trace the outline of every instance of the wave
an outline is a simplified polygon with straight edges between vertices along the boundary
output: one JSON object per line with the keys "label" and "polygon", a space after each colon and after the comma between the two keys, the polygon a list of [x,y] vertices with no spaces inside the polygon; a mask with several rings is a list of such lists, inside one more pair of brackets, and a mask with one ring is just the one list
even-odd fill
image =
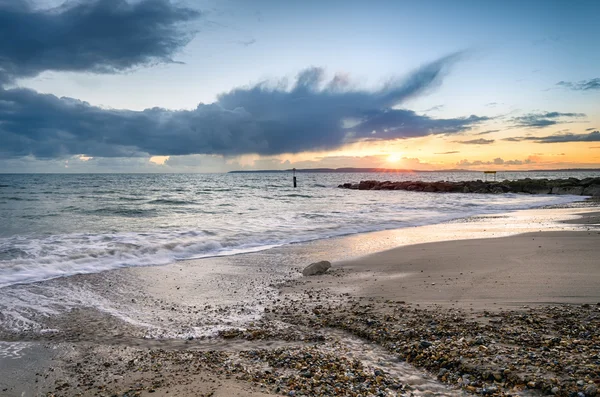
{"label": "wave", "polygon": [[154,209],[130,208],[116,207],[107,207],[91,210],[81,211],[90,215],[116,216],[129,217],[151,217],[156,215],[156,210]]}
{"label": "wave", "polygon": [[150,204],[156,204],[177,205],[181,205],[194,204],[194,202],[192,201],[175,200],[171,199],[157,199],[147,202]]}
{"label": "wave", "polygon": [[56,213],[47,213],[49,214],[44,214],[26,215],[21,215],[20,218],[25,219],[32,219],[36,220],[37,219],[49,217],[53,217],[60,216],[60,214]]}
{"label": "wave", "polygon": [[[469,206],[474,203],[460,200],[447,204],[443,201],[451,199],[439,196],[438,208],[426,207],[413,209],[402,203],[377,205],[372,207],[359,207],[348,211],[314,212],[307,211],[290,213],[284,211],[270,217],[261,215],[255,218],[240,217],[240,221],[234,221],[208,223],[198,229],[172,230],[156,229],[142,232],[78,233],[44,236],[14,236],[0,238],[0,288],[13,284],[33,282],[78,274],[93,273],[125,267],[163,265],[186,259],[231,255],[262,250],[283,245],[352,234],[438,223],[476,215],[495,214],[513,210],[530,208],[543,205],[566,203],[584,199],[579,196],[540,197],[533,201],[529,197],[497,196],[497,206],[489,205],[489,198],[472,199],[479,205]],[[153,216],[154,210],[106,207],[91,211],[93,215],[130,216]]]}
{"label": "wave", "polygon": [[123,267],[161,265],[171,263],[178,260],[219,255],[226,255],[260,249],[268,245],[260,241],[225,244],[213,233],[209,233],[202,231],[188,230],[182,231],[139,233],[84,234],[58,235],[35,239],[18,236],[0,239],[0,287],[16,284],[33,282],[77,274],[95,273]]}
{"label": "wave", "polygon": [[311,195],[295,194],[286,194],[288,195],[284,195],[284,197],[294,197],[307,198],[311,198],[315,197]]}
{"label": "wave", "polygon": [[27,202],[36,201],[40,201],[40,200],[36,198],[22,197],[15,196],[11,197],[7,197],[3,198],[6,200],[13,201],[29,201]]}
{"label": "wave", "polygon": [[118,193],[118,191],[114,190],[94,190],[90,193],[96,194],[100,194],[102,195],[107,194],[111,194]]}
{"label": "wave", "polygon": [[119,197],[118,200],[123,201],[143,201],[147,199],[143,197],[142,197]]}
{"label": "wave", "polygon": [[312,219],[322,218],[326,218],[329,216],[325,214],[311,213],[303,213],[305,214],[300,214],[300,216],[305,218]]}

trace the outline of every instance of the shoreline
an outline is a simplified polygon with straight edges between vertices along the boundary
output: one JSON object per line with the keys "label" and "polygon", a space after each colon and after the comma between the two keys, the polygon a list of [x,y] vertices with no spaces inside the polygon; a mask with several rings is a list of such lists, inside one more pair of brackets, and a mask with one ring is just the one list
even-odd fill
{"label": "shoreline", "polygon": [[[444,279],[410,284],[405,269],[393,269],[394,261],[411,253],[425,265],[428,261],[444,261],[451,268],[447,245],[472,243],[497,245],[508,239],[525,241],[522,232],[545,228],[563,228],[563,232],[536,232],[577,234],[577,241],[587,246],[580,238],[592,232],[593,242],[598,241],[597,215],[593,209],[560,209],[522,211],[505,216],[499,214],[417,228],[363,234],[279,248],[260,253],[187,262],[161,268],[128,268],[100,276],[85,275],[78,278],[88,283],[98,279],[99,284],[130,278],[126,288],[141,288],[138,280],[146,282],[144,294],[163,300],[165,305],[192,297],[195,280],[184,286],[181,276],[170,281],[184,266],[189,273],[185,278],[197,273],[204,278],[207,266],[223,274],[236,271],[244,262],[257,263],[256,271],[272,261],[281,260],[283,251],[289,263],[279,276],[268,275],[277,288],[261,297],[266,315],[241,327],[233,323],[221,330],[220,337],[148,341],[133,328],[129,330],[108,313],[101,315],[75,310],[64,320],[72,323],[71,331],[31,341],[44,351],[54,351],[48,362],[57,366],[57,371],[38,369],[38,390],[51,391],[57,395],[112,395],[130,390],[133,395],[166,395],[228,395],[260,395],[273,394],[279,386],[279,394],[305,390],[315,386],[315,372],[308,378],[301,368],[321,368],[325,365],[362,371],[364,380],[379,370],[370,383],[377,385],[395,395],[411,391],[418,395],[434,389],[441,395],[454,395],[457,380],[451,369],[436,380],[439,370],[427,354],[412,363],[434,373],[430,376],[414,367],[403,369],[401,361],[382,367],[378,360],[364,361],[366,343],[375,343],[378,357],[391,362],[402,355],[390,348],[390,340],[371,337],[366,330],[381,332],[380,324],[388,324],[385,316],[393,316],[401,325],[400,311],[413,322],[411,326],[425,335],[431,330],[419,318],[424,315],[447,323],[452,316],[463,318],[465,323],[455,324],[456,332],[467,332],[466,325],[471,327],[483,318],[492,326],[497,319],[511,323],[525,310],[537,321],[543,321],[548,305],[538,301],[540,308],[524,309],[510,305],[511,310],[496,309],[491,301],[481,306],[468,304],[485,301],[479,295],[458,305],[440,305],[439,299],[431,299],[433,288],[422,288],[420,296],[416,285],[435,283],[437,287],[461,289],[465,281],[450,283],[450,268],[443,268]],[[487,381],[492,389],[485,389],[487,394],[502,394],[518,385],[502,376],[500,381],[481,380],[483,372],[476,368],[465,370],[473,376],[472,382],[459,384],[467,392],[482,392]],[[315,258],[336,259],[331,274],[308,279],[293,276],[300,266]],[[583,321],[581,310],[594,314],[593,299],[586,310],[581,308],[582,301],[570,302],[572,321]],[[422,240],[425,235],[431,257],[417,257],[421,247],[410,242]],[[282,357],[306,363],[299,368],[280,368]],[[360,365],[328,353],[336,349],[346,352],[346,357],[359,357]],[[343,390],[360,386],[356,379],[345,380],[342,376],[338,381]],[[175,315],[187,306],[173,306],[177,311],[159,312],[158,318]],[[406,283],[406,295],[390,295],[400,283]],[[226,290],[227,300],[234,302],[243,292]],[[340,314],[356,326],[339,326]],[[417,335],[406,338],[419,346],[422,336]],[[383,286],[374,278],[388,277],[388,287]],[[555,253],[542,251],[535,254],[550,259]],[[199,373],[190,374],[186,368],[192,362]],[[515,221],[520,225],[508,231],[505,223]],[[549,385],[541,381],[532,388],[544,390]],[[429,277],[436,266],[420,269]],[[123,303],[131,299],[144,300],[134,294],[123,298]],[[99,325],[98,329],[85,330],[93,320]],[[599,272],[588,278],[583,281],[594,284]],[[336,387],[323,380],[318,382],[322,388]],[[299,387],[291,390],[289,383],[279,384],[282,378]],[[584,220],[577,220],[576,212],[585,212]],[[590,231],[576,232],[582,223]],[[331,327],[343,330],[342,334],[328,331]],[[244,277],[252,276],[245,283],[254,282],[251,270]],[[553,222],[560,218],[576,224]],[[576,247],[563,247],[568,252],[577,251]],[[265,273],[257,272],[256,279],[265,278]],[[424,340],[431,344],[438,350],[437,341]],[[498,313],[498,318],[490,318],[486,313]],[[30,357],[33,361],[40,355],[33,351]],[[189,383],[184,388],[176,386],[177,382]],[[451,241],[459,235],[470,239]],[[19,394],[8,386],[4,392]],[[185,315],[191,318],[199,316],[192,312]],[[590,253],[582,253],[584,259],[590,259]],[[554,394],[564,395],[565,388]],[[230,278],[218,285],[228,285]],[[511,240],[509,247],[514,248],[516,243]],[[140,364],[129,365],[131,360]]]}
{"label": "shoreline", "polygon": [[[63,277],[69,277],[135,267],[171,266],[190,261],[249,254],[285,247],[312,243],[330,239],[341,239],[373,233],[402,230],[437,225],[460,220],[466,218],[531,210],[547,206],[564,206],[573,207],[591,201],[582,196],[536,197],[534,202],[520,202],[517,194],[509,196],[507,202],[518,201],[505,208],[485,208],[484,202],[476,202],[473,208],[466,207],[459,212],[453,211],[436,213],[433,217],[427,213],[427,208],[423,209],[424,216],[413,217],[410,211],[403,217],[381,218],[377,224],[362,224],[359,219],[331,230],[321,228],[313,233],[304,231],[299,236],[292,230],[287,234],[281,234],[274,240],[257,239],[259,246],[254,246],[256,239],[250,240],[250,246],[235,245],[226,250],[220,244],[227,244],[229,240],[208,241],[209,244],[216,244],[215,249],[193,254],[185,251],[187,246],[181,246],[177,240],[159,240],[147,247],[134,239],[133,244],[122,237],[113,239],[111,235],[100,234],[96,237],[103,237],[117,246],[116,250],[102,244],[98,248],[99,256],[84,256],[89,241],[82,246],[76,245],[68,257],[63,256],[65,263],[59,264],[52,263],[39,269],[33,264],[22,264],[16,267],[24,270],[8,274],[0,288],[16,285],[43,282]],[[185,254],[180,256],[170,249],[163,253],[166,257],[156,254],[145,255],[135,250],[129,253],[127,245],[134,246],[138,243],[149,252],[162,244],[184,250]],[[33,241],[41,245],[41,252],[46,248],[48,242],[38,241],[35,237]],[[417,197],[424,193],[408,192],[412,196]],[[28,240],[30,237],[15,235],[21,240]],[[116,251],[116,260],[111,259],[112,251]],[[54,259],[44,257],[35,259],[43,261]],[[126,246],[121,252],[120,244]],[[202,238],[198,244],[205,244]],[[20,244],[13,241],[8,244]],[[403,206],[398,211],[402,214]],[[129,264],[124,266],[122,260]],[[121,259],[118,254],[124,255]],[[80,244],[79,239],[75,244]]]}

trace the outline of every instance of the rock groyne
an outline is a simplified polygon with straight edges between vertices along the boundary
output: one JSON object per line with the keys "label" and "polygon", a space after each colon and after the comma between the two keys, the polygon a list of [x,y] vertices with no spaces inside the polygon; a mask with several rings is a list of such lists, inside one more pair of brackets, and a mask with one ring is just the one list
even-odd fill
{"label": "rock groyne", "polygon": [[586,178],[581,180],[576,178],[560,179],[534,179],[527,178],[518,180],[490,181],[484,181],[480,180],[455,182],[445,181],[430,182],[420,181],[383,181],[367,180],[356,183],[344,183],[337,187],[358,190],[397,190],[427,192],[454,193],[483,193],[492,194],[513,193],[536,194],[575,195],[600,196],[600,178]]}

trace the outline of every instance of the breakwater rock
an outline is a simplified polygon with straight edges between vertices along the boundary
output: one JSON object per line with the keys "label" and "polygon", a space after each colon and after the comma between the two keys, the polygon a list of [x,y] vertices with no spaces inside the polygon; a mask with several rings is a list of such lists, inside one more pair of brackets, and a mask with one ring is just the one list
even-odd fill
{"label": "breakwater rock", "polygon": [[455,182],[445,181],[430,182],[420,181],[382,181],[368,180],[357,183],[344,183],[337,187],[358,190],[398,190],[428,192],[455,193],[490,193],[494,194],[509,193],[542,194],[571,195],[600,196],[600,178],[586,178],[581,180],[576,178],[560,179],[534,179],[527,178],[518,180],[490,181],[484,181],[480,180]]}

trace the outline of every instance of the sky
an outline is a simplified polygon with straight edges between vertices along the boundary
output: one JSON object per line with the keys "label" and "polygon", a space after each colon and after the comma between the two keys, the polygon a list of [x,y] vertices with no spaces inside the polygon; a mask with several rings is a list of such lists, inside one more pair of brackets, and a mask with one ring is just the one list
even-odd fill
{"label": "sky", "polygon": [[489,170],[600,168],[600,31],[597,27],[600,4],[597,0],[561,1],[342,1],[284,1],[66,0],[0,0],[0,172],[225,172],[233,170],[306,168],[371,167],[425,170],[454,169]]}

